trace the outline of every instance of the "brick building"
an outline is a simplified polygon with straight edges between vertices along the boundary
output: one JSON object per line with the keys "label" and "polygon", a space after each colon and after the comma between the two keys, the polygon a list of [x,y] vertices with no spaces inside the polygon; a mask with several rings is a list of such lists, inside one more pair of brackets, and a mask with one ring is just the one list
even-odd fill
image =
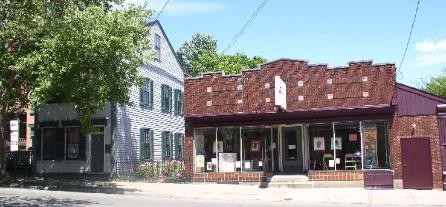
{"label": "brick building", "polygon": [[363,182],[367,186],[400,186],[421,189],[439,188],[443,186],[440,144],[446,145],[440,141],[439,116],[444,99],[398,83],[395,79],[395,64],[374,64],[370,61],[351,62],[345,67],[329,68],[325,65],[310,65],[305,61],[281,59],[261,65],[258,69],[245,70],[236,75],[226,75],[222,73],[208,73],[201,76],[185,79],[185,119],[186,123],[185,162],[187,174],[192,180],[200,182],[228,182],[261,181],[275,174],[298,174],[307,176],[310,182],[352,181]]}

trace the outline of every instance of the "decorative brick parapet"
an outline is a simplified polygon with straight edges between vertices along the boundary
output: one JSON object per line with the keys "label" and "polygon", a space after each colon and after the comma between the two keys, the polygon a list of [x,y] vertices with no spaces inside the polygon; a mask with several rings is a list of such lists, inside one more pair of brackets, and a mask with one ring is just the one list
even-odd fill
{"label": "decorative brick parapet", "polygon": [[235,173],[195,173],[193,176],[193,181],[196,182],[261,182],[266,180],[267,178],[272,176],[272,173],[258,172],[237,172]]}
{"label": "decorative brick parapet", "polygon": [[363,171],[353,171],[340,170],[336,171],[310,171],[308,172],[308,176],[310,181],[353,181],[364,180],[364,175]]}

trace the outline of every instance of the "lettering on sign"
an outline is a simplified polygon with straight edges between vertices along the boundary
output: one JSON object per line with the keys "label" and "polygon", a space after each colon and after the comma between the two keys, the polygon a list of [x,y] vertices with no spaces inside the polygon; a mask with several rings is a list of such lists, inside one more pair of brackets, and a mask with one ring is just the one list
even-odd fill
{"label": "lettering on sign", "polygon": [[286,85],[284,81],[279,77],[281,76],[275,76],[275,105],[280,107],[285,110],[287,109],[286,96]]}

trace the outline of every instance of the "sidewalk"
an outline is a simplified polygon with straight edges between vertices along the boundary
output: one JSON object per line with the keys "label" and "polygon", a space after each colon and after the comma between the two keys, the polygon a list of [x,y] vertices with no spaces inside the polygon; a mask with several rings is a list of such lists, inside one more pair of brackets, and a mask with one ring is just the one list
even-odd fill
{"label": "sidewalk", "polygon": [[249,200],[268,201],[272,202],[283,201],[300,203],[347,204],[363,204],[386,205],[446,206],[446,192],[435,190],[368,190],[360,188],[323,188],[301,189],[275,188],[259,188],[258,186],[242,185],[206,184],[179,184],[157,183],[131,182],[112,182],[118,187],[124,189],[131,189],[134,191],[127,194],[135,194],[156,197],[187,199],[226,200]]}

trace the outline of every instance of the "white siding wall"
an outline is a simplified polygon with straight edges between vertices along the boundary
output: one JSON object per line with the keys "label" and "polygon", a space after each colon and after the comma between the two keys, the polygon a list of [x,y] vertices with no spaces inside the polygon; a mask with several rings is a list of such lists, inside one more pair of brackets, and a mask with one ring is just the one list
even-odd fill
{"label": "white siding wall", "polygon": [[134,164],[139,163],[140,128],[148,128],[154,131],[154,160],[161,160],[161,133],[164,131],[169,131],[173,133],[184,133],[184,117],[180,115],[174,115],[173,108],[171,113],[161,112],[161,84],[169,85],[172,89],[172,94],[174,89],[179,89],[184,93],[184,77],[183,72],[177,61],[173,52],[170,48],[168,41],[162,32],[158,24],[154,24],[151,28],[151,33],[153,41],[156,33],[160,36],[161,54],[161,61],[153,61],[149,64],[139,68],[140,75],[148,78],[153,81],[153,109],[145,108],[140,106],[140,88],[132,87],[131,92],[131,96],[132,106],[117,106],[117,119],[116,138],[114,142],[115,152],[115,158],[117,162],[117,166],[118,173],[123,175],[134,169]]}

